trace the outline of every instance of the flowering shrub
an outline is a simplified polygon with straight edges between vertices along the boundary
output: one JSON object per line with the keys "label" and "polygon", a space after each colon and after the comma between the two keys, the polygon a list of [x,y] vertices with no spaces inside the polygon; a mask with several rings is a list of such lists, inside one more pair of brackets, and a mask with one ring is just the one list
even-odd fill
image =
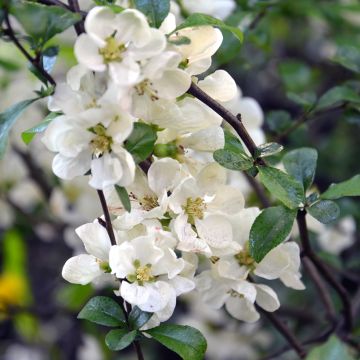
{"label": "flowering shrub", "polygon": [[[54,154],[51,167],[54,174],[63,181],[77,179],[80,188],[89,187],[97,191],[103,215],[75,220],[65,205],[57,205],[67,200],[50,200],[55,212],[67,223],[77,226],[75,242],[81,240],[85,248],[67,260],[62,269],[63,278],[73,284],[96,284],[97,288],[111,287],[115,296],[96,296],[89,300],[77,317],[112,328],[106,336],[105,343],[112,351],[120,351],[133,344],[139,360],[145,358],[140,345],[144,338],[152,338],[187,360],[204,359],[207,344],[201,332],[193,327],[168,323],[180,298],[192,292],[198,293],[197,300],[218,311],[222,306],[235,319],[249,323],[257,322],[261,316],[267,316],[301,358],[305,358],[307,350],[286,325],[273,314],[281,305],[278,286],[272,285],[278,278],[284,287],[304,291],[301,263],[315,284],[329,319],[340,338],[350,343],[353,319],[349,294],[324,261],[313,249],[308,230],[320,233],[319,245],[336,254],[352,244],[353,220],[344,218],[336,230],[326,226],[338,218],[340,210],[335,200],[360,195],[360,174],[320,192],[314,186],[318,154],[314,148],[300,147],[282,156],[283,146],[276,142],[265,142],[262,109],[254,99],[242,95],[234,80],[226,70],[212,68],[213,60],[223,41],[222,29],[240,43],[244,36],[239,27],[233,27],[214,17],[226,18],[236,7],[233,1],[184,1],[172,4],[168,0],[135,1],[124,2],[99,1],[86,13],[72,0],[69,6],[56,2],[5,2],[0,12],[5,34],[21,51],[32,64],[32,70],[43,84],[36,97],[17,103],[0,115],[0,149],[4,153],[8,132],[24,109],[43,98],[48,98],[46,119],[23,133],[23,140],[28,143],[39,132],[44,146]],[[65,77],[54,80],[51,71],[58,49],[47,45],[48,40],[74,25],[78,34],[73,46],[77,63],[69,69]],[[323,111],[338,102],[358,103],[358,96],[352,88],[339,87],[322,96],[311,111]],[[15,17],[31,40],[31,53],[22,46],[12,26]],[[342,311],[340,319],[335,322],[333,305],[324,281],[338,294]],[[255,191],[262,207],[248,205],[247,199],[252,187]],[[341,238],[342,231],[350,233],[347,241]],[[334,337],[335,347],[344,346]],[[37,25],[34,13],[42,16]]]}

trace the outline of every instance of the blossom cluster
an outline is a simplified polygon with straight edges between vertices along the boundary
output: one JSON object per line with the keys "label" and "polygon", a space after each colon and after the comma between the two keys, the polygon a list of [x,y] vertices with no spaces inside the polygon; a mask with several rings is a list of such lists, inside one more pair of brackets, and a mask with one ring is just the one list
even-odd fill
{"label": "blossom cluster", "polygon": [[[244,194],[236,185],[240,180],[213,160],[212,152],[223,148],[225,143],[221,117],[197,99],[187,94],[192,81],[213,98],[232,110],[242,104],[244,119],[258,136],[259,142],[264,141],[259,127],[262,121],[261,109],[254,100],[242,98],[234,81],[226,71],[218,70],[205,77],[198,77],[211,68],[212,57],[222,44],[222,35],[219,29],[209,26],[198,26],[176,30],[175,16],[170,13],[158,29],[150,27],[145,15],[133,8],[117,13],[106,7],[95,7],[88,13],[85,23],[85,32],[75,42],[75,54],[79,64],[68,71],[66,83],[58,85],[49,103],[49,110],[60,114],[47,127],[43,140],[48,149],[56,153],[52,165],[53,172],[59,177],[67,180],[86,175],[90,186],[105,193],[108,206],[113,218],[112,223],[116,244],[112,243],[101,218],[81,226],[75,230],[88,252],[71,258],[64,264],[63,277],[72,283],[85,284],[92,282],[112,284],[118,288],[115,293],[134,306],[154,314],[147,326],[153,326],[168,319],[173,313],[178,295],[197,289],[205,303],[216,309],[224,306],[233,317],[249,322],[255,322],[259,317],[255,304],[267,311],[275,311],[280,305],[277,295],[270,286],[259,283],[258,277],[268,280],[279,279],[286,286],[299,290],[304,288],[299,270],[300,264],[300,252],[297,243],[290,241],[281,244],[268,253],[259,264],[249,254],[249,231],[260,210],[256,208],[245,208]],[[144,163],[139,163],[126,145],[137,124],[146,124],[156,131],[157,138],[153,153]],[[125,187],[129,195],[131,210],[125,208],[114,185]]]}

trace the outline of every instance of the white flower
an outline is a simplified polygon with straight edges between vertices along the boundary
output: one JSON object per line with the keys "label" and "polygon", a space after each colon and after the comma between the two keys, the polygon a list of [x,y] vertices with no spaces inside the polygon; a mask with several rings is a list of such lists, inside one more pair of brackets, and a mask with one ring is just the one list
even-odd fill
{"label": "white flower", "polygon": [[163,33],[159,30],[150,27],[145,16],[140,11],[133,9],[127,9],[118,14],[114,14],[111,10],[105,7],[95,7],[88,14],[85,21],[85,27],[86,33],[79,36],[75,44],[75,54],[80,64],[82,64],[92,70],[103,72],[108,68],[111,78],[118,84],[125,86],[134,85],[138,81],[141,72],[139,61],[147,59],[160,53],[165,49],[166,43],[166,39]]}
{"label": "white flower", "polygon": [[[119,278],[128,280],[121,282],[119,294],[127,301],[133,305],[139,306],[140,310],[158,313],[163,321],[166,317],[170,317],[174,309],[177,296],[194,288],[194,283],[190,280],[178,275],[184,269],[184,260],[177,258],[176,254],[171,248],[161,247],[155,245],[156,240],[154,235],[148,235],[135,238],[130,241],[126,241],[119,245],[113,246],[110,251],[110,266],[113,273]],[[166,316],[162,312],[166,312]]]}
{"label": "white flower", "polygon": [[188,11],[192,13],[204,13],[215,17],[223,20],[224,19],[231,14],[231,13],[236,7],[236,2],[233,0],[214,0],[210,1],[204,0],[183,0],[183,5],[186,9]]}
{"label": "white flower", "polygon": [[82,241],[88,254],[81,254],[68,259],[64,265],[62,272],[63,278],[71,283],[85,285],[101,276],[106,272],[109,272],[109,253],[111,246],[111,241],[105,228],[98,223],[96,222],[82,225],[76,229],[76,233]]}

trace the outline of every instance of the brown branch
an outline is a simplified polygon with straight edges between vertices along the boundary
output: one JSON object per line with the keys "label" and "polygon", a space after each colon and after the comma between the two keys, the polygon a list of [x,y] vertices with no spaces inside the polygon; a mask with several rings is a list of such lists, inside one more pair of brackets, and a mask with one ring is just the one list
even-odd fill
{"label": "brown branch", "polygon": [[[80,7],[78,1],[76,0],[68,0],[70,10],[74,12],[81,13]],[[84,24],[83,20],[74,25],[75,30],[78,36],[83,33],[85,32]]]}
{"label": "brown branch", "polygon": [[349,332],[352,328],[352,307],[350,299],[348,294],[344,287],[340,284],[324,263],[322,261],[314,252],[311,246],[309,239],[306,221],[306,210],[299,210],[297,216],[297,220],[301,242],[302,242],[304,255],[308,257],[315,266],[319,272],[322,277],[332,286],[339,296],[343,305],[344,325],[345,329]]}
{"label": "brown branch", "polygon": [[106,227],[112,246],[117,244],[116,241],[112,225],[109,211],[104,194],[102,190],[97,190],[97,191],[100,201],[103,211],[105,217]]}

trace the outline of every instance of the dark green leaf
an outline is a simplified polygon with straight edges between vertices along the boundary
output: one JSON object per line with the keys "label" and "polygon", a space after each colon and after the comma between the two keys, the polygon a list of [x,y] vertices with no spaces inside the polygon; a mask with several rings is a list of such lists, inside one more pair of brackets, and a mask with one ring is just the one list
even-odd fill
{"label": "dark green leaf", "polygon": [[275,207],[271,207],[264,209],[256,219],[251,228],[249,241],[250,245],[250,253],[256,262],[260,262],[266,255],[270,251],[284,241],[288,236],[291,231],[297,212],[296,210],[291,210],[283,206],[279,206]]}
{"label": "dark green leaf", "polygon": [[302,106],[304,106],[308,108],[313,106],[316,101],[316,94],[312,92],[305,92],[300,94],[292,92],[287,92],[286,94],[289,99],[298,104]]}
{"label": "dark green leaf", "polygon": [[153,151],[154,147],[157,137],[156,131],[149,125],[142,123],[138,122],[134,124],[134,128],[131,134],[127,140],[125,144],[125,148],[133,155],[135,161],[138,163],[144,160],[149,156],[150,156]]}
{"label": "dark green leaf", "polygon": [[45,131],[48,126],[53,119],[60,115],[59,113],[52,112],[47,115],[43,121],[31,128],[23,132],[22,131],[21,137],[25,144],[29,144],[32,141],[36,134]]}
{"label": "dark green leaf", "polygon": [[351,356],[349,350],[348,352],[347,346],[334,335],[332,335],[327,342],[323,344],[312,349],[306,358],[306,360],[355,360],[354,356]]}
{"label": "dark green leaf", "polygon": [[3,155],[7,144],[8,135],[12,127],[15,123],[18,118],[27,107],[38,99],[36,97],[35,99],[25,100],[14,105],[9,108],[4,112],[0,114],[0,159]]}
{"label": "dark green leaf", "polygon": [[32,37],[38,47],[42,47],[47,41],[57,34],[61,33],[68,28],[81,20],[81,15],[70,11],[62,7],[54,6],[46,6],[38,3],[26,1],[15,2],[11,8],[11,12],[21,24],[28,35]]}
{"label": "dark green leaf", "polygon": [[170,10],[170,0],[134,0],[135,5],[137,9],[144,13],[148,18],[151,25],[157,28],[159,28],[163,21],[167,16]]}
{"label": "dark green leaf", "polygon": [[126,323],[125,316],[122,309],[118,303],[112,299],[108,297],[102,296],[98,296],[89,300],[89,301],[80,312],[78,315],[78,319],[84,319],[101,325],[113,327],[120,326],[125,326]]}
{"label": "dark green leaf", "polygon": [[241,142],[238,137],[237,137],[228,130],[224,129],[224,131],[225,143],[224,150],[228,150],[236,153],[239,152],[245,152],[244,148]]}
{"label": "dark green leaf", "polygon": [[287,206],[291,209],[297,208],[303,204],[304,200],[304,191],[303,187],[299,182],[289,175],[275,168],[270,167],[266,166],[257,166],[260,174],[260,180],[273,196],[277,198]]}
{"label": "dark green leaf", "polygon": [[253,167],[253,160],[244,153],[240,152],[235,152],[227,150],[221,149],[214,151],[213,156],[214,160],[224,167],[228,169],[241,171],[249,169]]}
{"label": "dark green leaf", "polygon": [[264,157],[271,156],[280,152],[283,150],[283,146],[279,144],[274,142],[272,142],[268,143],[262,144],[257,147],[259,154],[260,157]]}
{"label": "dark green leaf", "polygon": [[339,47],[335,56],[332,60],[333,61],[357,73],[360,73],[360,49],[357,48],[353,46],[341,46],[343,47]]}
{"label": "dark green leaf", "polygon": [[303,184],[305,190],[309,188],[312,185],[315,175],[318,155],[316,150],[311,148],[307,148],[303,147],[289,152],[283,157],[283,163],[285,168],[288,173],[292,176],[299,182]]}
{"label": "dark green leaf", "polygon": [[129,323],[131,328],[134,329],[138,329],[140,328],[148,322],[151,317],[152,317],[153,313],[143,311],[139,308],[136,306],[134,306],[129,315]]}
{"label": "dark green leaf", "polygon": [[113,351],[119,351],[126,348],[127,347],[134,341],[137,335],[137,331],[135,330],[128,332],[128,330],[126,329],[114,329],[116,330],[112,330],[106,335],[105,342],[109,349]]}
{"label": "dark green leaf", "polygon": [[360,196],[360,174],[359,174],[346,181],[336,184],[331,184],[330,186],[321,196],[322,199],[328,199],[332,200],[347,196]]}
{"label": "dark green leaf", "polygon": [[344,85],[345,86],[337,86],[332,88],[320,97],[315,109],[320,110],[338,105],[344,102],[350,102],[360,104],[360,95],[356,91],[349,87]]}
{"label": "dark green leaf", "polygon": [[122,187],[118,185],[115,185],[115,188],[121,202],[127,212],[130,212],[131,210],[131,205],[128,193],[126,189],[127,188]]}
{"label": "dark green leaf", "polygon": [[279,62],[279,72],[287,90],[292,91],[297,93],[302,91],[306,89],[308,84],[310,83],[311,77],[311,68],[304,63],[300,61],[294,60],[287,60]]}
{"label": "dark green leaf", "polygon": [[315,203],[308,208],[307,209],[308,213],[318,220],[319,221],[325,224],[328,224],[332,222],[337,219],[340,214],[340,209],[338,205],[334,202],[329,200],[320,200]]}
{"label": "dark green leaf", "polygon": [[278,111],[271,111],[266,114],[266,122],[272,132],[279,134],[283,132],[289,128],[292,124],[291,117],[289,113],[285,111],[281,110],[276,110]]}
{"label": "dark green leaf", "polygon": [[145,331],[156,340],[171,350],[175,352],[184,360],[200,360],[204,359],[207,346],[206,340],[200,331],[189,326],[185,326],[168,324],[163,324],[159,326]]}
{"label": "dark green leaf", "polygon": [[199,13],[194,13],[187,17],[184,22],[177,27],[173,32],[173,33],[177,31],[185,28],[203,26],[209,25],[218,27],[221,29],[227,30],[231,32],[242,42],[243,40],[243,33],[239,28],[234,26],[230,26],[226,24],[220,20],[213,17],[212,16]]}

